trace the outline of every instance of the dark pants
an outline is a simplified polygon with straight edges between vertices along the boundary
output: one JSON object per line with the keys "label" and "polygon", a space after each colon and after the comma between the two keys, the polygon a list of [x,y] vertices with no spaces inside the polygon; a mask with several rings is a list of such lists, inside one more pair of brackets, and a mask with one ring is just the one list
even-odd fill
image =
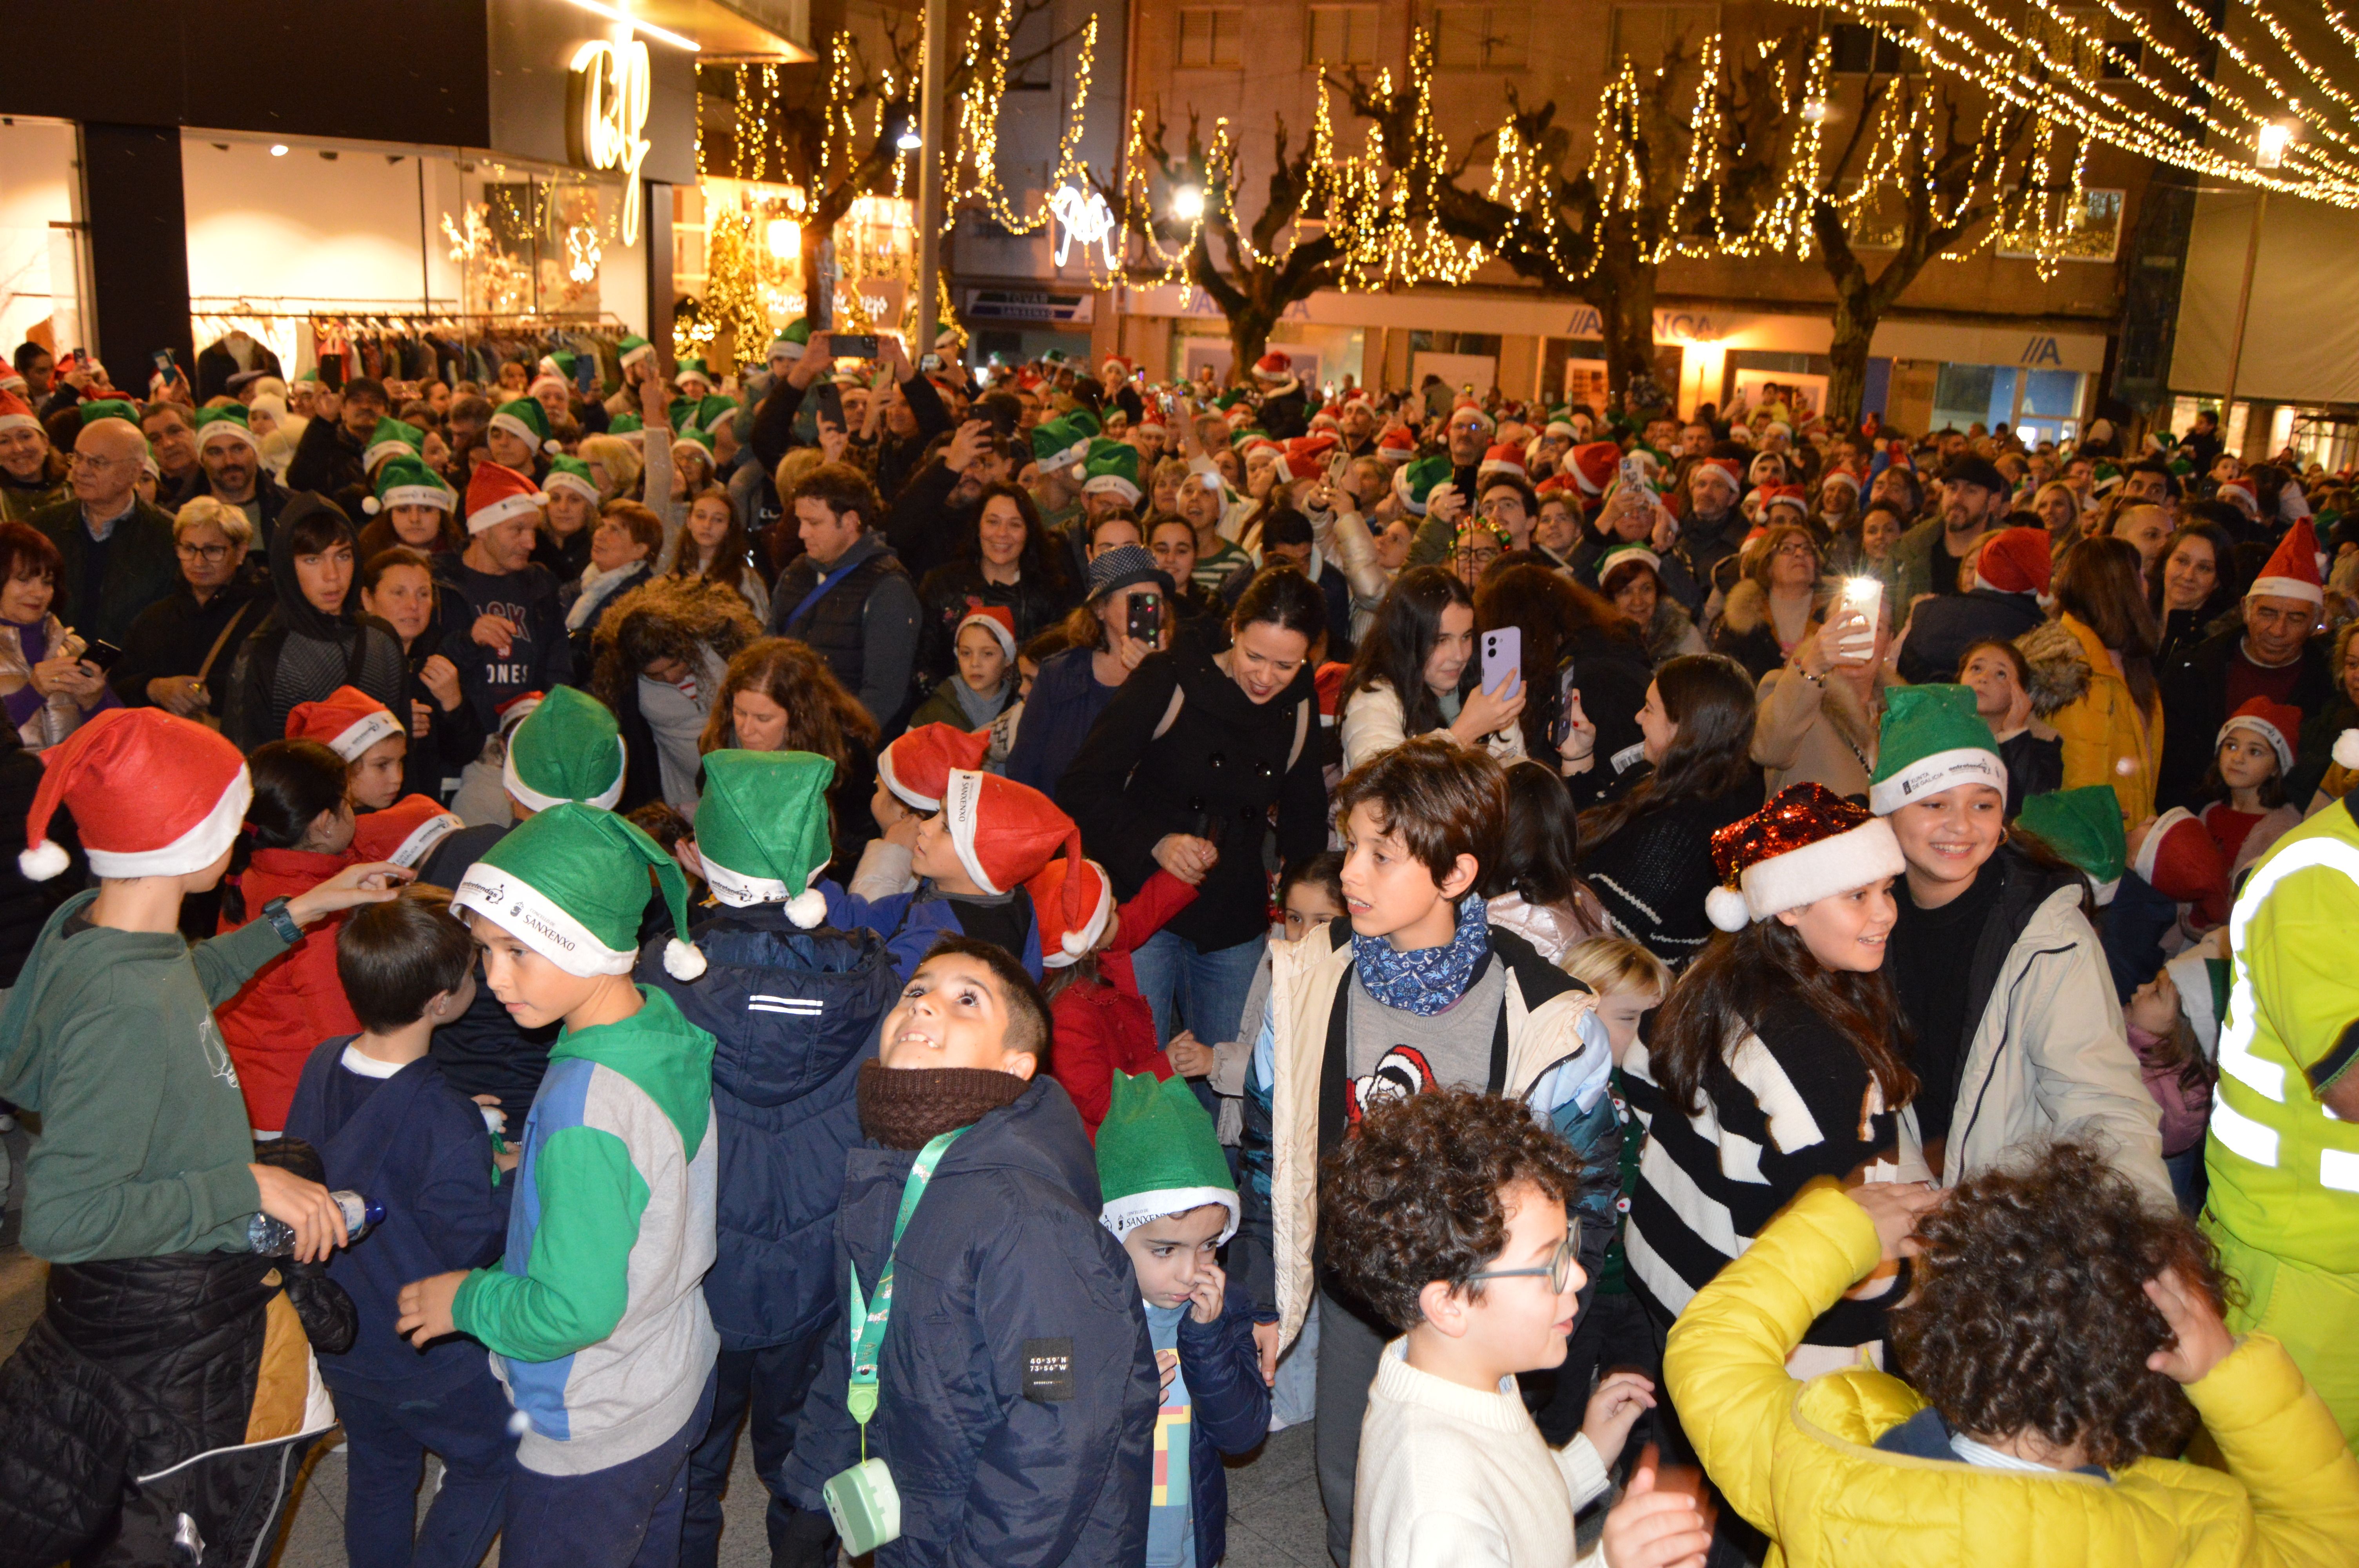
{"label": "dark pants", "polygon": [[1338,1568],[1350,1568],[1356,1465],[1363,1420],[1383,1349],[1393,1335],[1323,1289],[1320,1292],[1321,1331],[1318,1351],[1314,1455],[1320,1492],[1326,1513],[1329,1550]]}
{"label": "dark pants", "polygon": [[689,1451],[709,1426],[715,1396],[715,1377],[708,1372],[701,1398],[685,1425],[658,1447],[629,1461],[585,1475],[552,1476],[513,1464],[500,1552],[503,1568],[674,1568],[679,1560]]}
{"label": "dark pants", "polygon": [[[500,1384],[484,1367],[458,1387],[430,1399],[392,1401],[336,1390],[336,1407],[346,1434],[348,1476],[343,1535],[350,1568],[471,1568],[481,1561],[500,1527],[516,1440],[508,1429],[513,1408]],[[416,1498],[425,1453],[442,1459],[444,1474],[422,1528],[417,1528]]]}
{"label": "dark pants", "polygon": [[756,1472],[770,1494],[766,1520],[773,1568],[818,1568],[835,1560],[834,1531],[827,1514],[797,1509],[782,1490],[781,1471],[792,1447],[804,1401],[819,1370],[827,1334],[842,1331],[832,1323],[826,1329],[777,1346],[721,1353],[716,1368],[716,1395],[709,1425],[690,1457],[680,1563],[683,1568],[715,1568],[723,1523],[722,1500],[733,1466],[740,1423],[749,1421]]}

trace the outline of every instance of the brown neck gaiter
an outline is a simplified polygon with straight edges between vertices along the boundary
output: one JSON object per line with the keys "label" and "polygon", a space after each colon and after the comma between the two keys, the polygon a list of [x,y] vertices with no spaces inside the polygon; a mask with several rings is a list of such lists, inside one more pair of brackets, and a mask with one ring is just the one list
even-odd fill
{"label": "brown neck gaiter", "polygon": [[1029,1088],[1029,1081],[998,1070],[968,1068],[890,1069],[872,1060],[863,1065],[856,1084],[856,1104],[863,1133],[889,1148],[916,1151],[937,1135],[974,1123],[988,1112],[1013,1103]]}

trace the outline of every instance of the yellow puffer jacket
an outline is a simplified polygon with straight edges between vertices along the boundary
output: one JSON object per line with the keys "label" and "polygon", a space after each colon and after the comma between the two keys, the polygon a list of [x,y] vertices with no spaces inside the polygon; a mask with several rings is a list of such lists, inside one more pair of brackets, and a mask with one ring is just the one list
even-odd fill
{"label": "yellow puffer jacket", "polygon": [[1877,1451],[1874,1439],[1923,1408],[1924,1400],[1901,1381],[1864,1366],[1798,1384],[1784,1368],[1806,1325],[1877,1262],[1880,1244],[1865,1211],[1829,1186],[1806,1193],[1698,1296],[1671,1329],[1665,1368],[1670,1392],[1706,1468],[1737,1510],[1773,1539],[1768,1568],[2009,1565],[2101,1568],[2159,1565],[2336,1568],[2359,1563],[2359,1468],[2330,1415],[2275,1340],[2254,1335],[2188,1391],[2226,1461],[2228,1474],[2176,1460],[2141,1459],[2105,1482],[2078,1474],[2026,1475]]}

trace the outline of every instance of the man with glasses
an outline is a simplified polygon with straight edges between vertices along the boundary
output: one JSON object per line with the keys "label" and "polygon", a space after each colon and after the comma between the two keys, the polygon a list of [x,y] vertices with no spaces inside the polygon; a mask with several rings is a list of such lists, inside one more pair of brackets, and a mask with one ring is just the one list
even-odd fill
{"label": "man with glasses", "polygon": [[1538,507],[1529,484],[1510,473],[1495,473],[1481,480],[1477,493],[1477,511],[1480,516],[1509,539],[1509,548],[1516,550],[1530,549],[1533,524]]}
{"label": "man with glasses", "polygon": [[133,621],[145,610],[169,595],[179,578],[170,517],[136,495],[147,447],[129,404],[112,400],[85,403],[69,475],[73,496],[35,514],[30,522],[58,547],[62,563],[59,615],[88,643],[122,643]]}

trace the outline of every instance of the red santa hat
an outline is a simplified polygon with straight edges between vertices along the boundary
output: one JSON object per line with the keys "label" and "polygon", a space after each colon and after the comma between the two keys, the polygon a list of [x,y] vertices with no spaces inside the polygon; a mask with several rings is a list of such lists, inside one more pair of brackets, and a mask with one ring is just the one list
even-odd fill
{"label": "red santa hat", "polygon": [[1712,835],[1711,853],[1721,883],[1706,896],[1707,914],[1717,928],[1732,933],[1785,912],[1905,872],[1907,862],[1887,820],[1812,782],[1788,786],[1752,816],[1721,828]]}
{"label": "red santa hat", "polygon": [[2215,492],[2217,500],[2239,506],[2248,519],[2257,519],[2259,514],[2257,487],[2249,478],[2239,476],[2222,482]]}
{"label": "red santa hat", "polygon": [[1844,485],[1856,495],[1863,489],[1861,478],[1847,467],[1838,465],[1828,470],[1822,478],[1821,488],[1826,481],[1839,482]]}
{"label": "red santa hat", "polygon": [[1807,517],[1809,509],[1808,498],[1801,486],[1791,484],[1777,484],[1759,487],[1757,494],[1762,514],[1766,517],[1769,508],[1781,504],[1788,505],[1794,509],[1799,517]]}
{"label": "red santa hat", "polygon": [[1560,470],[1540,481],[1535,487],[1536,498],[1544,502],[1551,496],[1562,493],[1570,493],[1577,498],[1578,489],[1573,478],[1570,473]]}
{"label": "red santa hat", "polygon": [[947,723],[932,723],[904,732],[878,756],[878,778],[897,799],[919,811],[929,813],[939,810],[952,771],[980,769],[990,744],[989,730],[965,731]]}
{"label": "red santa hat", "polygon": [[463,826],[461,818],[429,796],[413,794],[403,797],[384,809],[357,816],[353,850],[362,861],[387,861],[414,870],[442,839]]}
{"label": "red santa hat", "polygon": [[470,481],[466,500],[466,520],[469,535],[479,535],[511,519],[522,516],[537,516],[547,497],[537,489],[530,476],[488,460],[476,465]]}
{"label": "red santa hat", "polygon": [[2323,587],[2319,567],[2316,535],[2310,519],[2296,522],[2277,546],[2263,570],[2247,590],[2245,598],[2263,596],[2301,600],[2315,605],[2323,604]]}
{"label": "red santa hat", "polygon": [[1271,384],[1281,383],[1288,379],[1290,374],[1290,360],[1284,352],[1272,349],[1256,361],[1252,368],[1252,374],[1256,380]]}
{"label": "red santa hat", "polygon": [[2224,925],[2229,913],[2228,867],[2216,843],[2201,821],[2183,807],[2174,807],[2153,821],[2132,860],[2129,868],[2174,903],[2192,906],[2190,924],[2201,930]]}
{"label": "red santa hat", "polygon": [[2256,696],[2245,703],[2223,723],[2215,739],[2215,750],[2234,731],[2244,729],[2258,736],[2269,745],[2277,756],[2280,778],[2291,771],[2294,760],[2294,744],[2301,728],[2302,715],[2297,708]]}
{"label": "red santa hat", "polygon": [[1069,861],[1083,859],[1079,830],[1069,816],[1038,790],[994,774],[956,769],[951,773],[942,802],[944,821],[957,857],[969,876],[988,893],[1005,893],[1038,875],[1061,846]]}
{"label": "red santa hat", "polygon": [[0,389],[0,431],[17,428],[27,428],[41,432],[43,427],[28,405],[15,391]]}
{"label": "red santa hat", "polygon": [[1743,481],[1743,468],[1741,460],[1727,456],[1713,456],[1701,459],[1690,471],[1690,476],[1708,469],[1718,470],[1725,476],[1733,488],[1741,488]]}
{"label": "red santa hat", "polygon": [[1566,467],[1583,495],[1593,497],[1601,496],[1615,476],[1622,454],[1620,447],[1614,442],[1591,442],[1573,447],[1567,455]]}
{"label": "red santa hat", "polygon": [[1126,381],[1136,373],[1136,367],[1134,362],[1120,354],[1113,354],[1101,361],[1101,378],[1109,384]]}
{"label": "red santa hat", "polygon": [[971,624],[979,624],[987,628],[999,643],[1007,661],[1012,665],[1016,657],[1016,627],[1012,610],[1004,606],[973,606],[962,618],[953,633],[953,647],[959,635]]}
{"label": "red santa hat", "polygon": [[1495,428],[1495,423],[1490,414],[1473,399],[1461,396],[1454,404],[1447,423],[1455,424],[1462,414],[1472,414],[1484,429]]}
{"label": "red santa hat", "polygon": [[1490,446],[1478,466],[1478,481],[1488,480],[1495,474],[1505,474],[1519,480],[1528,480],[1528,473],[1522,450],[1513,444],[1500,443]]}
{"label": "red santa hat", "polygon": [[1337,436],[1322,432],[1288,439],[1280,445],[1280,481],[1286,482],[1319,477],[1323,474],[1330,456],[1341,447]]}
{"label": "red santa hat", "polygon": [[1375,446],[1376,455],[1389,463],[1399,464],[1407,461],[1415,455],[1416,440],[1406,427],[1396,426],[1386,430],[1378,437]]}
{"label": "red santa hat", "polygon": [[19,856],[19,869],[28,881],[48,881],[68,868],[68,853],[49,838],[49,822],[61,804],[71,811],[93,874],[102,878],[184,875],[207,869],[228,850],[240,830],[252,795],[250,777],[236,747],[214,730],[152,707],[102,710],[41,757],[45,769],[27,820],[27,849]]}
{"label": "red santa hat", "polygon": [[1093,951],[1105,935],[1115,912],[1110,878],[1102,866],[1085,859],[1054,860],[1027,883],[1039,925],[1042,967],[1049,968],[1068,968]]}
{"label": "red santa hat", "polygon": [[2045,528],[2012,527],[1995,534],[1984,546],[1976,562],[1976,580],[1979,587],[2009,593],[2027,593],[2045,597],[2050,590],[2052,566],[2051,541]]}
{"label": "red santa hat", "polygon": [[339,686],[326,698],[298,704],[288,715],[286,739],[316,741],[328,746],[349,764],[381,740],[403,732],[402,726],[380,702],[350,686]]}

